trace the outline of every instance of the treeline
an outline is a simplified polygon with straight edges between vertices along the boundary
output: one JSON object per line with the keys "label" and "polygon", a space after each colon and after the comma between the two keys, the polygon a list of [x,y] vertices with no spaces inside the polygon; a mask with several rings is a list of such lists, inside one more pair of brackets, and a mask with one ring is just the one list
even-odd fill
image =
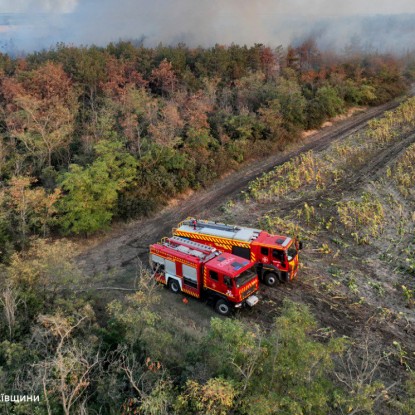
{"label": "treeline", "polygon": [[205,185],[249,158],[264,156],[298,138],[303,129],[316,128],[327,119],[343,112],[350,106],[379,104],[405,92],[403,63],[389,56],[348,54],[341,56],[319,51],[310,39],[297,47],[273,49],[260,44],[250,47],[233,45],[191,49],[185,46],[146,48],[125,41],[102,48],[58,45],[55,49],[31,54],[19,59],[0,54],[0,231],[1,259],[7,258],[15,248],[25,247],[31,234],[46,236],[52,232],[67,234],[88,234],[106,227],[114,217],[124,219],[146,214],[184,190]]}
{"label": "treeline", "polygon": [[[287,301],[283,303],[275,320],[269,322],[267,330],[255,324],[229,318],[213,318],[207,328],[198,328],[196,319],[183,319],[171,313],[171,309],[159,300],[160,289],[146,273],[140,273],[138,290],[122,300],[109,300],[108,290],[94,291],[87,277],[81,273],[71,260],[75,247],[62,240],[56,243],[39,239],[30,250],[12,256],[9,266],[0,269],[0,363],[1,413],[13,415],[65,414],[154,415],[251,415],[380,414],[415,415],[415,378],[411,372],[402,384],[381,378],[379,367],[386,364],[399,367],[402,356],[391,350],[381,349],[375,339],[365,338],[354,343],[349,339],[336,337],[333,330],[318,328],[313,317],[305,306]],[[19,402],[21,397],[39,398],[38,402]]]}

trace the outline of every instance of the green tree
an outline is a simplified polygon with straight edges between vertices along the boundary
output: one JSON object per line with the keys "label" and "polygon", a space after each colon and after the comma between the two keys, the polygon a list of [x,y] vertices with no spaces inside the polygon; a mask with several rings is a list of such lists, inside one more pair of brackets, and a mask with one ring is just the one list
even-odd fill
{"label": "green tree", "polygon": [[340,113],[344,110],[344,102],[339,96],[335,88],[328,86],[323,86],[317,90],[316,99],[320,105],[323,112],[325,116],[329,117],[333,117]]}
{"label": "green tree", "polygon": [[267,138],[273,141],[282,141],[285,135],[285,131],[283,127],[284,120],[281,109],[281,105],[278,99],[274,99],[268,102],[267,106],[261,107],[258,112],[260,121],[262,122],[265,127],[265,133]]}
{"label": "green tree", "polygon": [[177,413],[189,415],[227,415],[234,405],[234,399],[237,394],[237,390],[231,381],[221,378],[211,378],[204,385],[192,380],[187,380],[185,389],[177,399],[176,408]]}
{"label": "green tree", "polygon": [[265,82],[265,75],[261,72],[256,72],[236,81],[235,84],[236,106],[239,111],[248,109],[250,111],[257,111],[259,107],[269,100],[276,98],[275,87],[274,82]]}
{"label": "green tree", "polygon": [[276,97],[279,101],[281,106],[281,112],[284,118],[284,126],[289,132],[294,128],[303,128],[306,122],[305,111],[307,102],[303,95],[298,81],[294,80],[287,80],[283,78],[279,78],[277,87],[276,88]]}
{"label": "green tree", "polygon": [[23,247],[26,245],[29,232],[40,233],[45,237],[54,221],[54,216],[57,211],[56,204],[60,197],[60,192],[58,188],[52,193],[48,194],[43,187],[32,188],[32,185],[37,181],[34,177],[14,176],[9,180],[9,185],[5,191],[5,204],[9,209],[10,222],[18,224],[20,242]]}
{"label": "green tree", "polygon": [[257,327],[250,327],[238,321],[213,319],[210,333],[206,347],[211,373],[215,376],[222,376],[236,383],[237,394],[233,409],[248,415],[271,415],[276,413],[289,415],[328,414],[334,398],[335,388],[329,377],[334,365],[333,356],[342,352],[344,348],[343,339],[331,339],[328,343],[323,344],[313,339],[310,334],[316,327],[316,322],[305,306],[285,301],[281,316],[277,318],[271,332],[267,334]]}
{"label": "green tree", "polygon": [[239,146],[243,143],[248,140],[255,140],[259,134],[257,133],[258,127],[258,121],[254,114],[244,111],[240,114],[229,117],[225,124],[226,130],[228,134],[231,139],[239,141]]}
{"label": "green tree", "polygon": [[104,228],[108,226],[114,214],[116,209],[119,192],[130,184],[136,175],[137,161],[124,150],[120,142],[103,141],[96,146],[97,159],[89,166],[84,168],[75,164],[70,166],[70,171],[62,175],[60,184],[65,194],[59,204],[59,211],[61,215],[59,223],[65,233],[90,233]]}
{"label": "green tree", "polygon": [[[124,403],[123,408],[123,414],[132,414],[137,413],[149,415],[170,414],[169,410],[174,400],[173,386],[165,365],[171,363],[169,355],[177,353],[183,358],[182,353],[176,351],[173,336],[167,331],[162,318],[155,310],[159,302],[158,287],[152,277],[145,271],[137,269],[137,290],[134,294],[127,296],[123,302],[117,300],[113,301],[108,305],[109,323],[104,331],[107,348],[116,348],[109,370],[113,387],[117,387]],[[130,393],[125,394],[125,387],[126,381],[130,388]]]}
{"label": "green tree", "polygon": [[415,415],[415,374],[412,370],[409,374],[408,378],[406,382],[406,397],[399,401],[395,401],[393,404],[394,408],[399,411],[398,413],[402,415]]}
{"label": "green tree", "polygon": [[53,243],[49,240],[41,239],[37,239],[32,244],[31,248],[27,251],[20,253],[14,253],[11,258],[9,267],[7,269],[8,281],[14,288],[22,290],[26,292],[35,292],[37,296],[41,298],[46,308],[53,305],[59,294],[72,287],[79,281],[81,274],[79,270],[72,260],[76,250],[72,243],[62,240]]}
{"label": "green tree", "polygon": [[92,166],[86,168],[76,165],[71,165],[69,172],[64,174],[61,184],[65,194],[59,205],[61,216],[59,223],[65,233],[91,233],[104,228],[108,226],[113,216],[117,198],[117,192],[118,188],[117,183],[111,180],[108,173],[106,163],[102,162],[94,162]]}

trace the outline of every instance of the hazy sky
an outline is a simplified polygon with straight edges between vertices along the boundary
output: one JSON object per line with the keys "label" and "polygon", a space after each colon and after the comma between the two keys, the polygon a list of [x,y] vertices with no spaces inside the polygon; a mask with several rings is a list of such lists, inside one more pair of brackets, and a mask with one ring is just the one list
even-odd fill
{"label": "hazy sky", "polygon": [[[216,43],[228,44],[233,42],[243,44],[264,43],[274,45],[285,44],[312,33],[318,37],[321,43],[339,48],[357,36],[362,43],[379,48],[407,47],[413,49],[412,43],[415,38],[415,0],[225,0],[0,0],[0,50],[11,46],[21,50],[30,50],[48,47],[62,41],[67,43],[104,45],[111,41],[145,37],[147,44],[152,45],[160,42],[173,44],[183,41],[190,45],[210,46]],[[403,25],[395,19],[387,23],[381,15],[400,15],[398,19],[404,19]],[[13,14],[25,13],[23,20],[13,20]],[[370,21],[364,21],[362,16],[372,16]],[[405,21],[405,15],[411,16],[412,22]],[[12,14],[7,21],[3,14]]]}
{"label": "hazy sky", "polygon": [[341,0],[265,0],[261,1],[247,0],[168,0],[160,1],[138,0],[114,0],[110,1],[90,0],[0,0],[0,13],[13,13],[30,11],[66,13],[81,9],[86,4],[99,8],[104,5],[109,9],[123,9],[130,12],[134,11],[137,17],[143,8],[163,13],[162,9],[156,10],[160,7],[171,9],[193,7],[195,10],[199,8],[219,11],[230,6],[236,8],[242,6],[248,10],[258,7],[262,9],[267,8],[272,12],[295,13],[302,13],[311,15],[366,14],[382,14],[415,13],[415,2],[411,0],[351,0],[347,1]]}
{"label": "hazy sky", "polygon": [[78,5],[79,5],[83,2],[76,0],[0,0],[0,13],[18,13],[34,11],[45,12],[70,13],[74,11]]}

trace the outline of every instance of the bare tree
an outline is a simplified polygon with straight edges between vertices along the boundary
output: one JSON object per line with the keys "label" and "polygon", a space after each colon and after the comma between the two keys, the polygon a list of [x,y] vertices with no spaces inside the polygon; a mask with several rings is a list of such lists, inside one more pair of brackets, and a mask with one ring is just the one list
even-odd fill
{"label": "bare tree", "polygon": [[75,406],[79,413],[86,413],[87,388],[89,387],[92,372],[99,366],[103,359],[99,351],[93,352],[88,342],[81,343],[74,338],[74,332],[90,318],[90,308],[86,307],[83,314],[67,318],[60,315],[43,315],[38,318],[42,327],[35,333],[36,341],[40,347],[46,347],[48,352],[44,360],[31,366],[37,371],[37,379],[43,393],[48,413],[52,414],[49,402],[53,395],[60,400],[64,414],[69,415],[73,413]]}
{"label": "bare tree", "polygon": [[340,358],[338,367],[334,374],[337,380],[345,387],[349,394],[344,406],[346,409],[341,412],[350,415],[355,415],[360,413],[371,412],[376,403],[382,398],[386,397],[389,390],[396,386],[396,381],[387,386],[379,379],[378,373],[380,365],[391,355],[387,354],[380,350],[373,339],[370,339],[370,334],[366,333],[364,337],[349,348],[344,355]]}
{"label": "bare tree", "polygon": [[127,348],[120,348],[117,352],[117,357],[113,362],[114,367],[119,371],[125,375],[132,390],[135,396],[134,402],[140,409],[140,413],[147,415],[157,415],[168,414],[169,405],[171,404],[169,392],[171,388],[171,383],[166,371],[160,362],[153,360],[148,356],[142,364],[137,358],[136,354]]}
{"label": "bare tree", "polygon": [[12,340],[14,328],[16,323],[16,313],[18,305],[22,302],[19,298],[15,290],[14,290],[9,286],[2,291],[0,299],[0,303],[3,307],[3,312],[9,331],[9,339]]}

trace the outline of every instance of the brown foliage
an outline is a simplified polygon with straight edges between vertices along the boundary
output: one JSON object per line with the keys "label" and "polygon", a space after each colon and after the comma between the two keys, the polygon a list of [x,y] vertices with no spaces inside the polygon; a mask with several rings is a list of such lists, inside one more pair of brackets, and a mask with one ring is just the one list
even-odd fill
{"label": "brown foliage", "polygon": [[152,83],[156,88],[156,89],[160,90],[163,95],[173,94],[176,88],[177,83],[177,79],[175,74],[172,68],[172,63],[164,59],[157,68],[155,68],[152,70],[150,79]]}
{"label": "brown foliage", "polygon": [[278,75],[279,69],[279,63],[274,53],[271,48],[267,47],[262,47],[260,54],[261,71],[264,73],[267,79],[270,79]]}
{"label": "brown foliage", "polygon": [[160,112],[160,116],[158,121],[154,125],[154,123],[149,126],[149,131],[151,134],[154,141],[158,144],[164,146],[171,147],[178,143],[180,140],[181,131],[184,125],[184,122],[180,115],[177,105],[170,101],[166,105]]}
{"label": "brown foliage", "polygon": [[209,128],[208,119],[207,115],[213,108],[209,101],[208,96],[207,98],[201,90],[196,93],[188,97],[184,105],[183,115],[188,125],[196,130],[205,129]]}
{"label": "brown foliage", "polygon": [[10,134],[18,138],[25,146],[28,154],[37,158],[41,167],[46,160],[51,167],[53,152],[62,149],[67,149],[74,129],[74,122],[78,105],[76,93],[68,76],[63,70],[62,65],[48,62],[46,64],[31,72],[18,71],[14,78],[5,78],[2,83],[3,92],[6,100],[5,113],[5,120]]}
{"label": "brown foliage", "polygon": [[136,71],[132,62],[126,62],[117,60],[115,57],[109,57],[106,62],[107,82],[100,84],[105,93],[113,98],[116,98],[123,102],[124,100],[129,88],[137,87],[136,88],[146,87],[148,83],[137,70]]}

